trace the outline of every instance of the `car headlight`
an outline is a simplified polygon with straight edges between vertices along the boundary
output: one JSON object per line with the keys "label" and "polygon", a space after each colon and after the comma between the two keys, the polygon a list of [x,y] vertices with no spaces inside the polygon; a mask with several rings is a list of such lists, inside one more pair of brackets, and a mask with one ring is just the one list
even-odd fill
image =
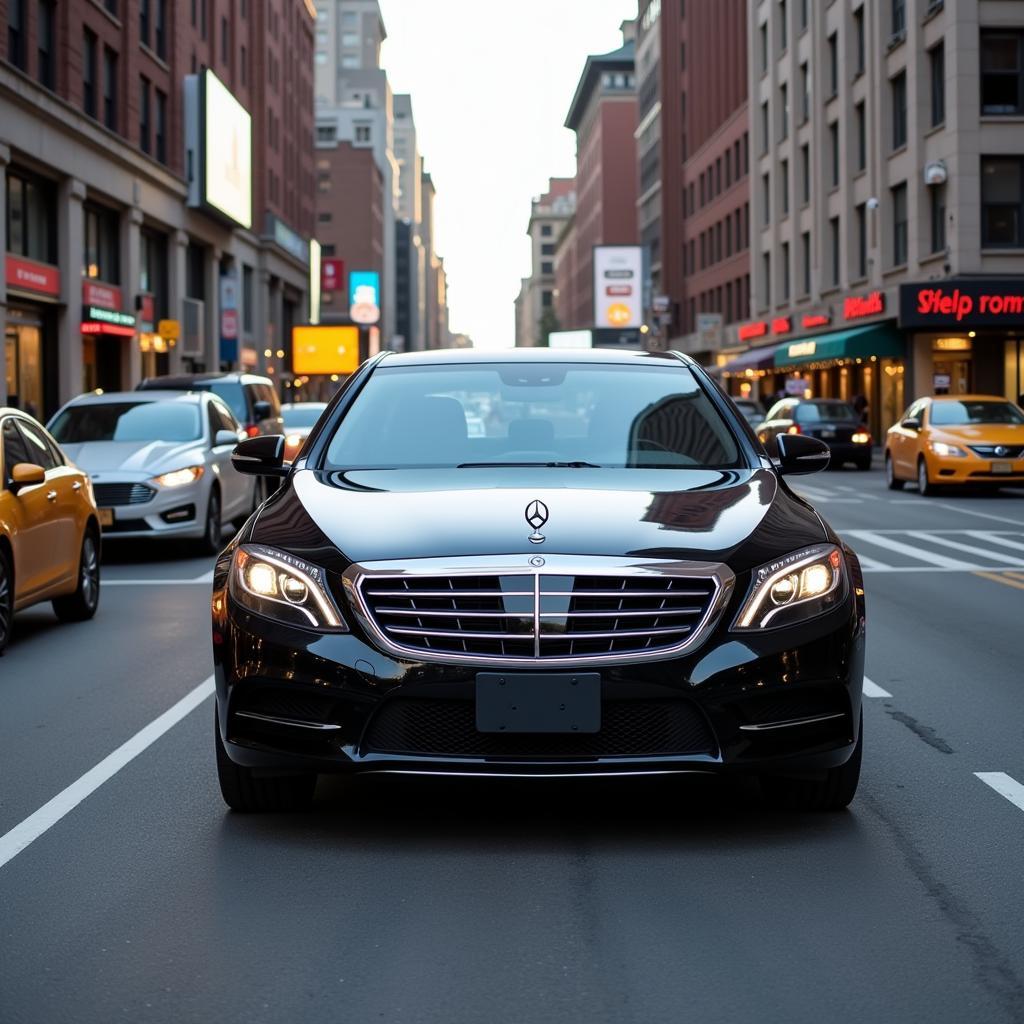
{"label": "car headlight", "polygon": [[197,465],[169,472],[154,478],[154,482],[169,488],[182,486],[198,480],[204,474],[204,466]]}
{"label": "car headlight", "polygon": [[930,441],[929,447],[933,454],[943,457],[966,457],[967,454],[965,450],[957,446],[948,444],[940,441]]}
{"label": "car headlight", "polygon": [[871,442],[871,438],[870,434],[862,431],[853,433],[851,440],[854,444],[868,444]]}
{"label": "car headlight", "polygon": [[229,579],[229,592],[237,603],[261,615],[286,623],[325,632],[347,632],[348,628],[326,583],[325,573],[321,568],[287,553],[259,545],[240,545],[235,552]]}
{"label": "car headlight", "polygon": [[754,570],[750,592],[733,624],[733,630],[742,631],[784,626],[822,614],[840,602],[846,594],[846,579],[843,555],[837,547],[830,545],[819,545],[796,552]]}

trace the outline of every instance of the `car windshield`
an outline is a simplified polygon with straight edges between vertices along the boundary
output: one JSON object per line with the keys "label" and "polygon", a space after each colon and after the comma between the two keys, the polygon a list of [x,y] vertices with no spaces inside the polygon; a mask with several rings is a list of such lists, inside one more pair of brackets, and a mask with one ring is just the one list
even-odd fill
{"label": "car windshield", "polygon": [[802,402],[796,408],[795,418],[797,422],[808,423],[823,421],[836,421],[855,422],[859,419],[853,407],[841,402],[823,402]]}
{"label": "car windshield", "polygon": [[326,407],[326,403],[302,403],[282,406],[282,416],[285,427],[289,429],[310,428],[315,424]]}
{"label": "car windshield", "polygon": [[964,400],[954,401],[933,402],[931,409],[931,423],[935,426],[946,426],[976,424],[1024,424],[1024,413],[1010,402],[1000,401],[977,401]]}
{"label": "car windshield", "polygon": [[726,468],[741,465],[739,449],[730,428],[687,368],[680,365],[646,366],[576,364],[503,363],[381,368],[376,370],[329,442],[325,468],[340,469],[369,468],[464,467],[519,465],[638,468]]}
{"label": "car windshield", "polygon": [[69,444],[108,441],[130,442],[151,441],[180,442],[196,440],[202,435],[198,406],[179,402],[126,402],[90,403],[69,407],[60,412],[51,426],[51,433],[60,443]]}

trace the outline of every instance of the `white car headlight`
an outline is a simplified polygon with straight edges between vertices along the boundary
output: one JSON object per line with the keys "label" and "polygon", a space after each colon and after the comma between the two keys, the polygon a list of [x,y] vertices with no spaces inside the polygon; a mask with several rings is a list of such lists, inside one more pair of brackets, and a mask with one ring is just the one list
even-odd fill
{"label": "white car headlight", "polygon": [[168,488],[183,486],[199,479],[204,474],[204,466],[197,465],[169,472],[154,478],[154,482]]}
{"label": "white car headlight", "polygon": [[325,574],[322,569],[288,553],[258,545],[240,545],[235,552],[229,582],[229,593],[237,603],[261,615],[289,624],[325,632],[347,632],[348,628],[327,585]]}
{"label": "white car headlight", "polygon": [[962,448],[939,441],[932,441],[928,444],[932,452],[941,457],[966,457],[967,452]]}
{"label": "white car headlight", "polygon": [[842,600],[846,592],[845,562],[841,551],[833,545],[818,545],[795,552],[754,570],[750,592],[732,626],[734,631],[746,631],[788,625],[824,613]]}

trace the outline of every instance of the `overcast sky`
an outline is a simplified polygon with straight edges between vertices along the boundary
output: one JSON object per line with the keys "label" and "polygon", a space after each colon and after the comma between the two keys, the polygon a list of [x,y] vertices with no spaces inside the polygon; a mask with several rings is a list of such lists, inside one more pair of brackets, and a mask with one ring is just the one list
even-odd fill
{"label": "overcast sky", "polygon": [[514,299],[531,264],[526,231],[532,197],[544,191],[549,176],[571,176],[575,169],[575,140],[563,124],[588,53],[605,53],[621,45],[620,22],[636,15],[637,0],[521,0],[511,5],[485,0],[380,0],[388,36],[382,58],[395,92],[411,92],[420,148],[438,191],[438,252],[445,257],[450,289],[451,329],[470,334],[479,347],[510,346],[514,341]]}

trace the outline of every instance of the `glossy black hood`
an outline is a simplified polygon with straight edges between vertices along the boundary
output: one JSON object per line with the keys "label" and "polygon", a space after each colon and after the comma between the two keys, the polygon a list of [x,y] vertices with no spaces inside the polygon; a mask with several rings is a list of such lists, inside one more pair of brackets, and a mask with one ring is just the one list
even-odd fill
{"label": "glossy black hood", "polygon": [[[428,557],[559,554],[725,561],[737,572],[825,538],[824,528],[812,509],[786,489],[772,470],[694,470],[504,469],[374,470],[339,473],[298,470],[262,511],[245,539],[281,548],[340,572],[353,562],[387,561]],[[548,519],[538,530],[545,541],[533,544],[525,510],[535,500],[546,506]]]}

